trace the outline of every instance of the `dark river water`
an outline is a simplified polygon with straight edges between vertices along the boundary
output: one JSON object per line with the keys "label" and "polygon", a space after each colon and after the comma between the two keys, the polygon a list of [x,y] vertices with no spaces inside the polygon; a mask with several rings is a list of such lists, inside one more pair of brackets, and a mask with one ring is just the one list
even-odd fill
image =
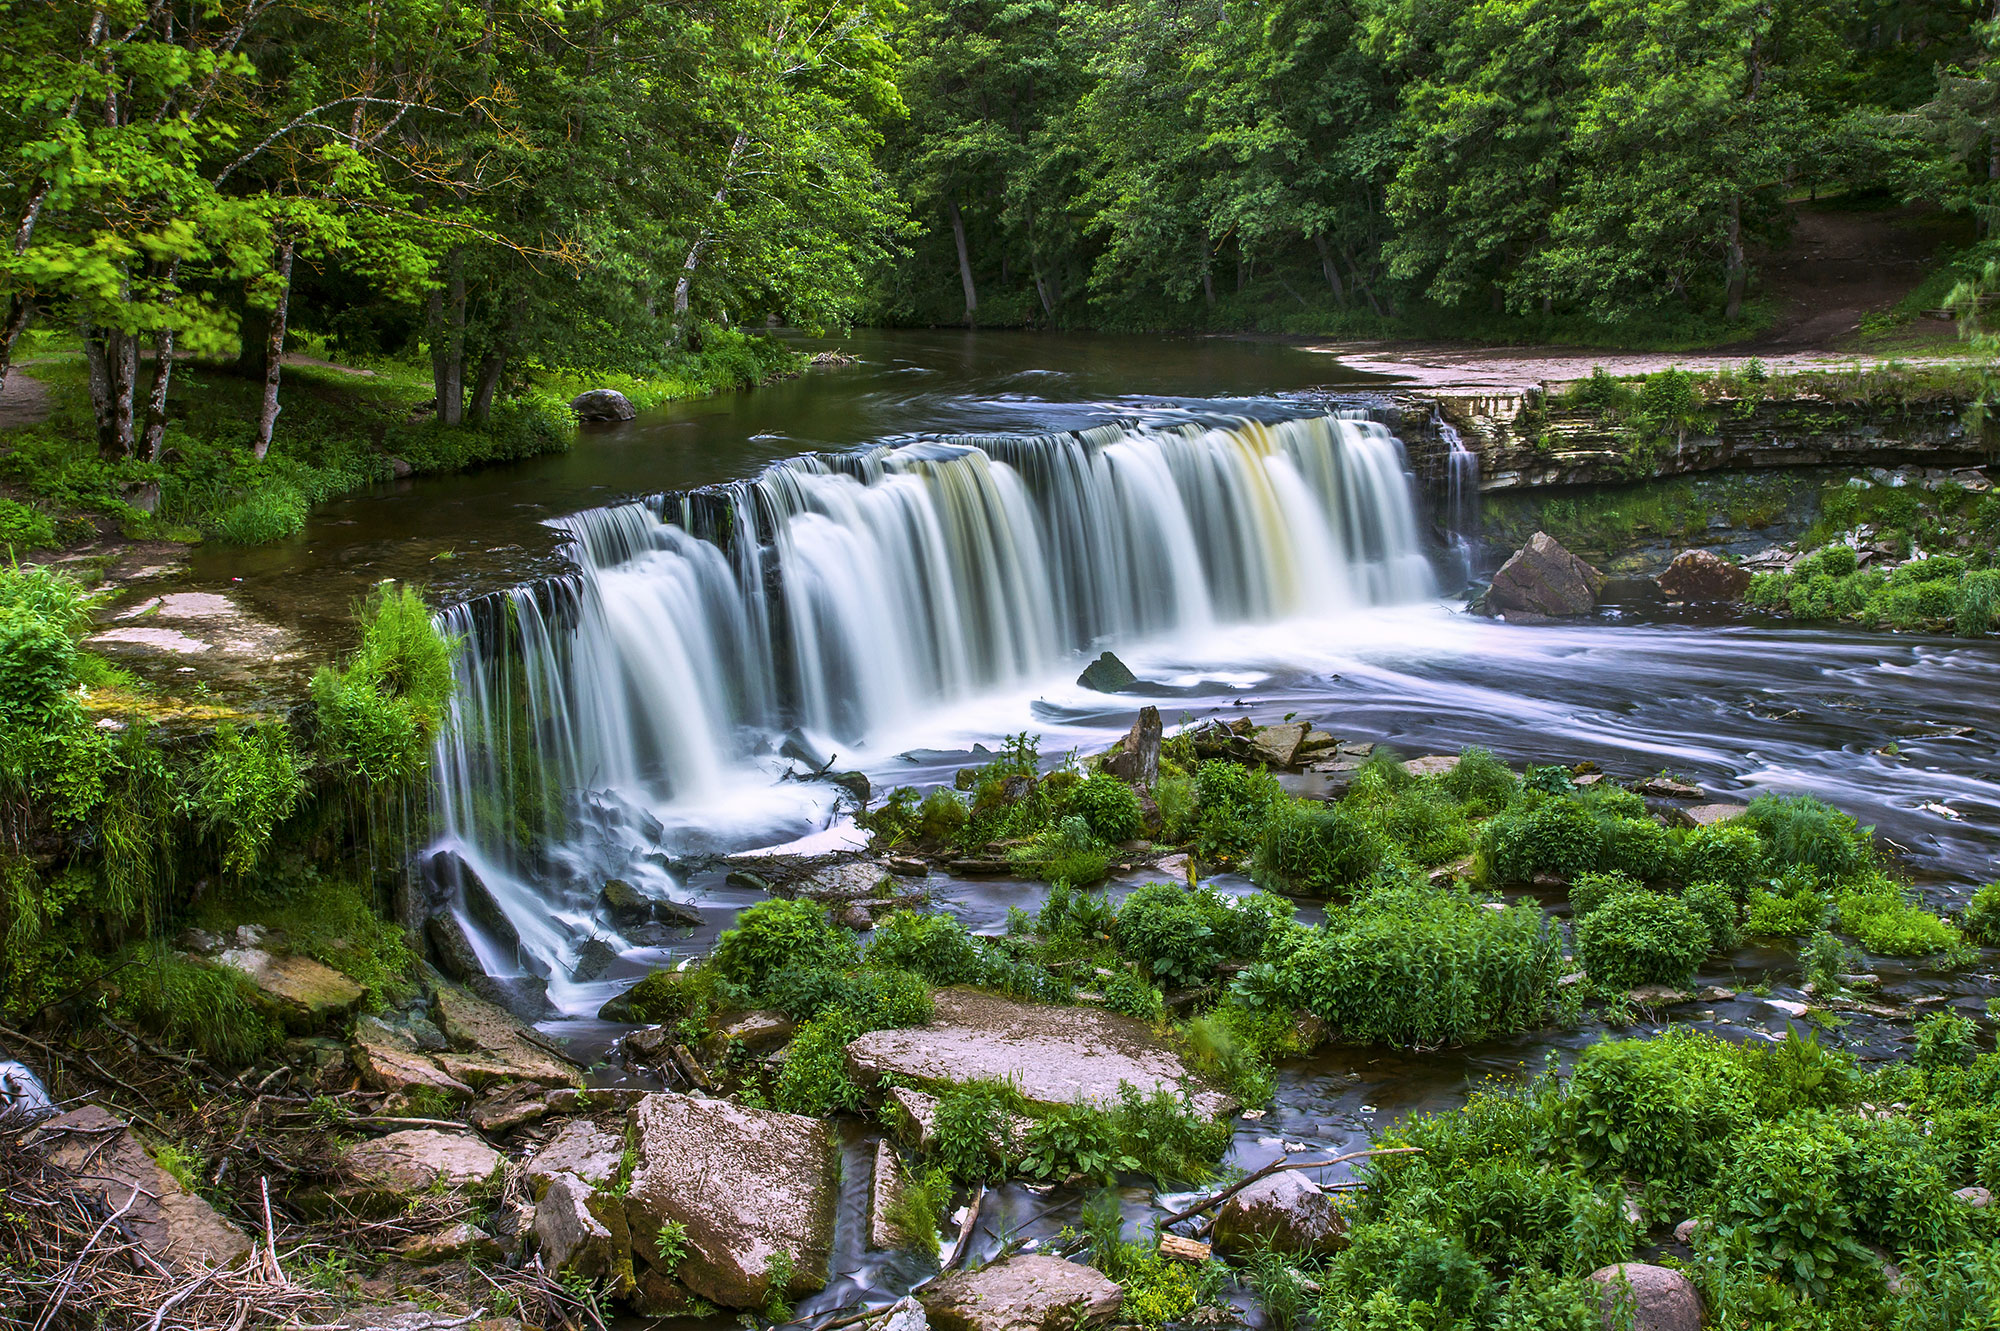
{"label": "dark river water", "polygon": [[[1166,721],[1247,715],[1264,722],[1295,713],[1342,738],[1384,743],[1409,756],[1483,745],[1510,761],[1595,762],[1619,779],[1672,770],[1726,799],[1808,790],[1875,826],[1935,908],[1955,908],[1981,883],[2000,876],[1999,649],[1994,643],[1727,623],[1648,620],[1625,610],[1555,628],[1509,626],[1471,617],[1448,598],[1133,636],[1114,645],[1134,672],[1159,689]],[[587,428],[571,453],[463,476],[410,481],[322,508],[297,541],[251,551],[204,550],[197,575],[235,588],[272,616],[338,641],[355,596],[381,577],[417,579],[444,603],[534,579],[564,567],[555,519],[649,494],[748,478],[782,458],[935,436],[1039,433],[1119,422],[1293,417],[1363,400],[1385,383],[1345,373],[1330,358],[1283,345],[1219,340],[938,332],[855,335],[837,344],[861,359],[759,390],[666,409],[624,426]],[[1606,1031],[1592,1026],[1424,1055],[1344,1048],[1284,1069],[1278,1101],[1263,1119],[1240,1121],[1232,1163],[1252,1168],[1294,1145],[1353,1147],[1401,1115],[1455,1106],[1476,1083],[1567,1060]],[[1043,755],[1100,749],[1129,726],[1142,699],[1093,693],[1076,684],[1077,661],[1064,659],[992,687],[906,708],[842,746],[840,766],[866,769],[878,787],[946,783],[975,746],[1024,729],[1040,734]],[[752,762],[720,803],[689,797],[655,811],[681,852],[851,844],[856,837],[819,786],[778,782]],[[1702,980],[1736,994],[1674,1011],[1672,1018],[1753,1039],[1782,1037],[1799,991],[1794,957],[1753,946],[1714,961]],[[860,1245],[870,1146],[851,1131],[834,1283],[801,1312],[896,1294],[923,1273]],[[1884,1003],[1979,1009],[1996,990],[1993,953],[1955,975],[1876,959]],[[938,877],[929,886],[976,930],[1000,926],[1010,905],[1034,906],[1036,884]],[[979,1243],[990,1251],[1004,1224],[1047,1237],[1081,1200],[1015,1186],[996,1193]],[[702,908],[708,926],[665,956],[702,951],[753,896],[707,869],[673,885]],[[1859,1015],[1823,1033],[1873,1058],[1895,1055],[1910,1027]],[[568,1010],[582,1013],[663,956],[629,954],[600,993],[578,990]],[[584,1051],[603,1050],[618,1031],[584,1017],[548,1025]],[[1136,1188],[1125,1197],[1135,1223],[1155,1202]]]}

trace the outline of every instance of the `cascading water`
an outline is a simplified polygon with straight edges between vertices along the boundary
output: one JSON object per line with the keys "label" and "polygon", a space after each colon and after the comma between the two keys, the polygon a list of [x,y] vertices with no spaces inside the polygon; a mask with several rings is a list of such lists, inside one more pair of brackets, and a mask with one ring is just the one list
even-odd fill
{"label": "cascading water", "polygon": [[719,812],[772,790],[777,736],[796,727],[811,747],[852,749],[918,719],[941,703],[1040,678],[1086,649],[1433,596],[1401,444],[1378,423],[1328,416],[1265,424],[1098,429],[1043,437],[966,437],[782,462],[752,481],[565,518],[577,573],[446,610],[441,627],[464,638],[454,716],[440,742],[438,808],[448,850],[479,880],[511,928],[492,928],[483,902],[460,912],[490,974],[544,974],[558,1003],[573,1007],[593,996],[573,964],[592,936],[623,949],[598,899],[608,877],[660,898],[675,890],[668,853],[720,849]]}
{"label": "cascading water", "polygon": [[1480,557],[1480,455],[1465,445],[1457,430],[1440,416],[1433,422],[1438,434],[1447,446],[1447,492],[1443,523],[1461,585],[1469,581],[1478,570]]}

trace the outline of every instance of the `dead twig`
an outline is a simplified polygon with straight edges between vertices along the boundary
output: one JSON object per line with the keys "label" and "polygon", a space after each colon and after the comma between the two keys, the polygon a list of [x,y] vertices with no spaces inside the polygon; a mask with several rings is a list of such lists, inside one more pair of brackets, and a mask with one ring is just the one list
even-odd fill
{"label": "dead twig", "polygon": [[1326,1167],[1369,1157],[1423,1153],[1421,1148],[1403,1147],[1399,1148],[1378,1148],[1344,1154],[1330,1159],[1315,1161],[1299,1161],[1282,1158],[1258,1170],[1208,1198],[1159,1222],[1163,1228],[1190,1218],[1217,1206],[1265,1177],[1289,1170]]}

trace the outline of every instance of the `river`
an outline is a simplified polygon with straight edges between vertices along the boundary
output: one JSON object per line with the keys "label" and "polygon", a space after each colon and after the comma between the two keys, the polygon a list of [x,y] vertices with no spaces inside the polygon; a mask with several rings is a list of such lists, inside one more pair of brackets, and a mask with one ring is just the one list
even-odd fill
{"label": "river", "polygon": [[[465,476],[404,483],[324,508],[298,541],[253,552],[204,552],[198,571],[301,627],[336,625],[361,585],[387,575],[425,581],[463,634],[460,734],[441,746],[443,842],[473,860],[522,936],[514,955],[482,944],[491,969],[542,972],[565,1016],[548,1027],[601,1050],[615,1034],[587,1014],[649,967],[703,949],[754,896],[690,857],[768,847],[827,848],[859,841],[826,785],[787,780],[786,732],[884,787],[948,783],[974,747],[1026,729],[1049,756],[1102,749],[1152,699],[1168,719],[1298,717],[1411,756],[1483,744],[1508,761],[1595,762],[1622,779],[1671,769],[1724,798],[1809,790],[1876,826],[1935,908],[1954,907],[1999,871],[2000,789],[1992,754],[2000,726],[2000,650],[1988,642],[1653,618],[1615,608],[1567,626],[1509,626],[1464,614],[1432,516],[1401,471],[1396,441],[1361,415],[1384,383],[1292,346],[1235,341],[936,332],[857,335],[840,343],[859,363],[585,432],[569,454]],[[1603,1032],[1591,1027],[1420,1057],[1346,1048],[1286,1070],[1270,1117],[1240,1127],[1233,1163],[1262,1164],[1291,1142],[1350,1147],[1402,1113],[1457,1104],[1474,1080],[1565,1057]],[[633,948],[588,982],[568,976],[599,885],[610,875],[695,904],[706,926],[666,949]],[[1990,953],[1969,973],[1881,963],[1884,1001],[1980,1004],[1996,991]],[[897,1259],[862,1253],[854,1197],[848,1198],[833,1283],[808,1309],[907,1284]],[[1038,884],[933,877],[933,893],[978,929],[1039,898]],[[1791,954],[1748,947],[1711,963],[1703,982],[1783,998],[1798,981]],[[1785,1012],[1747,993],[1676,1014],[1675,1020],[1777,1034]],[[523,847],[505,819],[531,785],[565,805],[569,829],[550,844]],[[1106,647],[1119,653],[1157,698],[1096,694],[1075,682],[1084,661]],[[1881,1057],[1908,1029],[1861,1017],[1836,1036]],[[995,1199],[995,1226],[1048,1205],[1016,1187]],[[865,1141],[850,1133],[847,1192],[867,1176]],[[1030,1227],[1044,1232],[1074,1213],[1060,1207]]]}

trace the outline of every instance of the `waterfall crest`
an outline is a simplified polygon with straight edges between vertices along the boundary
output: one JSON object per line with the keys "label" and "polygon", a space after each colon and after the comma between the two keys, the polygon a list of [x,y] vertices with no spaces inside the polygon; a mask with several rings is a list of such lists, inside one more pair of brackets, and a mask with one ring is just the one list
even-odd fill
{"label": "waterfall crest", "polygon": [[583,940],[616,935],[596,903],[606,877],[624,878],[651,896],[673,891],[661,815],[771,782],[759,762],[788,728],[848,751],[944,702],[1043,677],[1077,654],[1100,646],[1422,599],[1434,595],[1401,444],[1379,423],[1327,415],[1274,423],[1139,428],[1118,426],[1040,437],[961,437],[781,462],[754,480],[564,518],[576,573],[445,610],[440,626],[464,638],[453,718],[439,743],[437,808],[448,846],[485,884],[518,935],[518,944],[466,922],[489,971],[546,975],[558,993]]}

